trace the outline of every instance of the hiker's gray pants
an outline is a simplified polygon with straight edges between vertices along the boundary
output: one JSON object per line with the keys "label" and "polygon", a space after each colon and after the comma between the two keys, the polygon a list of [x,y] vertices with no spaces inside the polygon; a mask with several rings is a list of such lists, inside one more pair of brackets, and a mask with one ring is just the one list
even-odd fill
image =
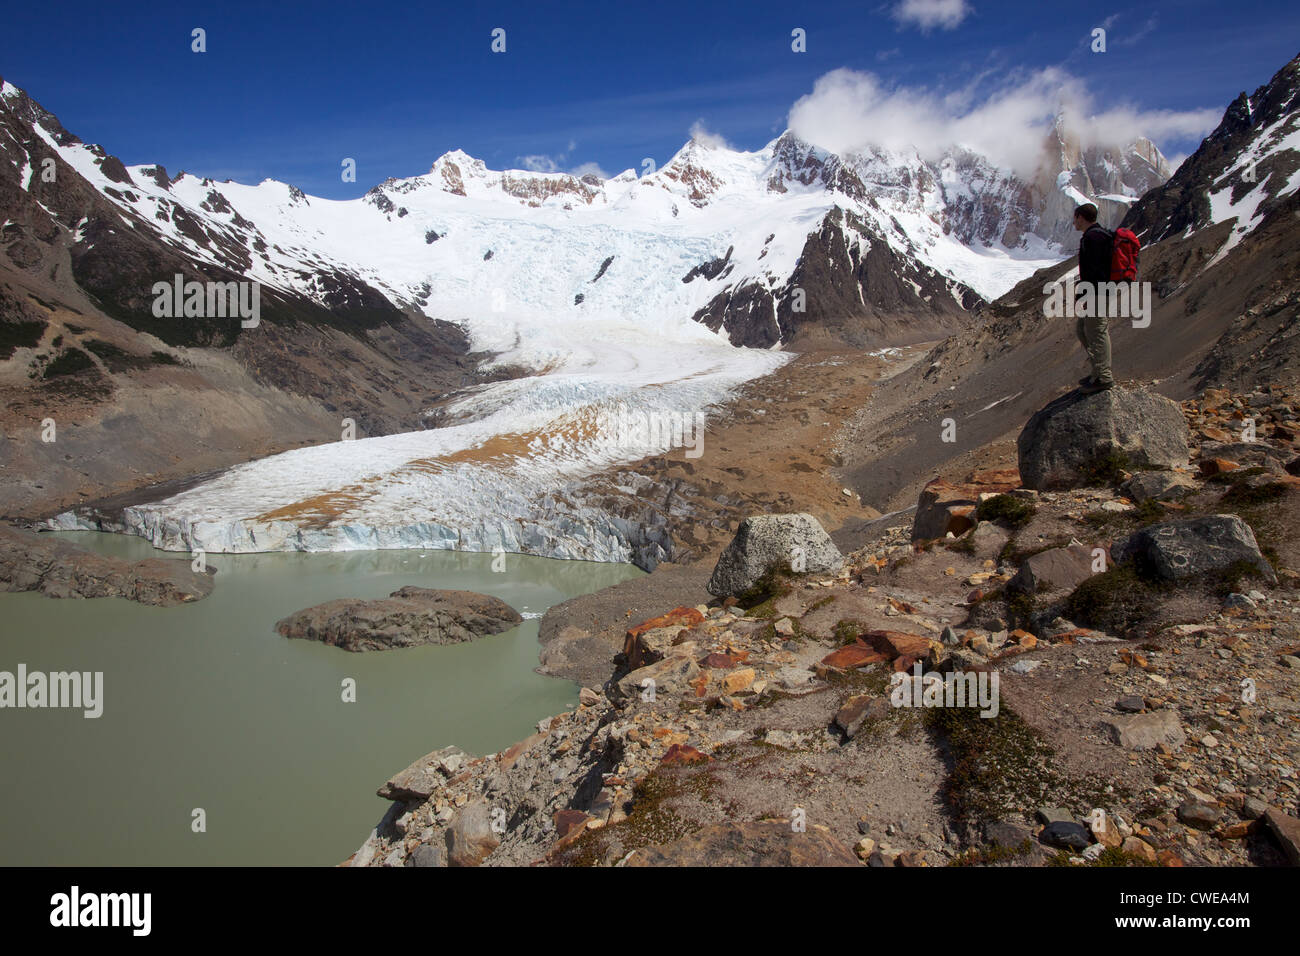
{"label": "hiker's gray pants", "polygon": [[1091,364],[1093,377],[1098,382],[1104,384],[1113,383],[1111,364],[1111,346],[1108,328],[1109,320],[1107,316],[1098,317],[1078,317],[1076,325],[1076,335],[1086,351]]}

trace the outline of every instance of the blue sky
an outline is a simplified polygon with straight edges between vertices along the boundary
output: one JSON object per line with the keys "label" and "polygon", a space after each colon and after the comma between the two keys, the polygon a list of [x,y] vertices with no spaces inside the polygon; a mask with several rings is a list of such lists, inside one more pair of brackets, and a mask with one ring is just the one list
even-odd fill
{"label": "blue sky", "polygon": [[[585,169],[591,163],[610,174],[671,158],[697,123],[737,147],[755,149],[787,127],[792,106],[832,70],[852,79],[847,96],[869,91],[907,109],[919,104],[969,113],[985,98],[1065,76],[1095,112],[1125,105],[1140,120],[1166,116],[1155,139],[1168,155],[1187,153],[1200,139],[1168,115],[1222,110],[1240,90],[1254,90],[1300,50],[1300,4],[1195,0],[1104,6],[1083,14],[1081,4],[976,0],[903,0],[953,13],[945,25],[901,20],[899,2],[742,3],[390,4],[379,2],[172,4],[126,8],[76,0],[56,7],[10,4],[0,40],[0,76],[24,88],[83,140],[100,143],[127,163],[160,162],[168,168],[247,182],[273,177],[337,199],[358,195],[386,177],[421,174],[445,150],[461,148],[492,166]],[[1106,54],[1090,52],[1090,30],[1108,23]],[[343,183],[338,172],[344,156],[357,160],[357,183]],[[190,30],[206,29],[207,53],[192,53]],[[491,30],[506,29],[506,53],[491,53]],[[791,29],[807,31],[807,53],[791,51]],[[880,115],[865,107],[851,118],[868,126]],[[820,128],[841,122],[831,111]]]}

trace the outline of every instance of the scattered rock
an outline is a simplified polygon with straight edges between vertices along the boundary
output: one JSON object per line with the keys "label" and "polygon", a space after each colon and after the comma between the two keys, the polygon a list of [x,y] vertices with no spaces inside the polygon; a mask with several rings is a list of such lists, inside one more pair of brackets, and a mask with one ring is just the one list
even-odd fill
{"label": "scattered rock", "polygon": [[1080,544],[1073,544],[1067,547],[1048,549],[1029,556],[1022,563],[1019,570],[1009,583],[1008,588],[1020,590],[1031,595],[1044,591],[1072,590],[1093,575],[1093,557],[1090,549]]}
{"label": "scattered rock", "polygon": [[1163,744],[1172,749],[1180,748],[1186,739],[1176,712],[1170,709],[1164,709],[1142,714],[1111,718],[1103,723],[1121,747],[1133,750],[1148,750]]}
{"label": "scattered rock", "polygon": [[645,694],[647,698],[670,697],[679,697],[693,691],[691,684],[700,674],[700,667],[687,656],[673,656],[631,672],[611,686],[616,696],[625,700],[631,700]]}
{"label": "scattered rock", "polygon": [[1121,845],[1122,852],[1129,855],[1136,856],[1150,863],[1155,863],[1157,859],[1156,852],[1152,846],[1137,836],[1131,836],[1124,839]]}
{"label": "scattered rock", "polygon": [[1136,502],[1142,502],[1148,500],[1170,500],[1175,499],[1196,488],[1196,481],[1185,473],[1174,471],[1141,471],[1134,474],[1122,485],[1121,490],[1125,496]]}
{"label": "scattered rock", "polygon": [[856,695],[848,699],[835,715],[834,722],[843,732],[847,739],[852,739],[867,721],[881,719],[888,715],[890,705],[886,699],[870,695]]}
{"label": "scattered rock", "polygon": [[1046,825],[1039,835],[1040,841],[1051,846],[1081,850],[1089,846],[1092,841],[1089,832],[1081,825],[1072,821],[1054,821]]}
{"label": "scattered rock", "polygon": [[446,853],[443,847],[430,844],[421,844],[406,859],[404,865],[408,867],[447,867]]}
{"label": "scattered rock", "polygon": [[1275,807],[1271,807],[1262,815],[1266,825],[1281,847],[1289,863],[1294,866],[1300,866],[1300,819],[1283,813]]}
{"label": "scattered rock", "polygon": [[985,824],[984,829],[984,842],[997,846],[1008,848],[1020,847],[1026,840],[1031,839],[1032,833],[1028,828],[1015,823],[1003,821],[996,821]]}
{"label": "scattered rock", "polygon": [[1212,830],[1219,821],[1222,815],[1221,809],[1212,805],[1195,801],[1187,801],[1179,806],[1177,812],[1178,819],[1186,825],[1202,830]]}
{"label": "scattered rock", "polygon": [[1050,824],[1054,822],[1076,822],[1074,815],[1067,810],[1057,807],[1049,807],[1045,806],[1037,809],[1035,815],[1038,820],[1045,824]]}

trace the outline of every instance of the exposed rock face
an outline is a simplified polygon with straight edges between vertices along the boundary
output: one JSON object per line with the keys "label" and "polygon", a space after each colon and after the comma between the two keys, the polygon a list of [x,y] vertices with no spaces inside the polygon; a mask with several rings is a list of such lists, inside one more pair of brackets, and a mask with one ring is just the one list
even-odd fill
{"label": "exposed rock face", "polygon": [[[867,219],[837,207],[826,214],[819,230],[808,235],[797,265],[783,285],[773,287],[764,278],[745,277],[723,289],[692,317],[714,331],[723,330],[734,345],[768,349],[808,329],[830,334],[856,348],[906,344],[946,336],[962,327],[970,310],[983,301],[974,290],[912,257],[898,253]],[[706,267],[717,268],[715,262],[700,265],[701,275]]]}
{"label": "exposed rock face", "polygon": [[[1212,194],[1228,192],[1214,199],[1230,198],[1234,204],[1259,188],[1257,203],[1243,203],[1251,219],[1263,218],[1284,205],[1288,181],[1300,164],[1300,149],[1279,147],[1290,140],[1300,123],[1296,94],[1300,87],[1300,56],[1282,67],[1268,83],[1257,88],[1251,96],[1243,91],[1228,107],[1220,124],[1179,167],[1162,188],[1152,190],[1130,208],[1122,223],[1140,236],[1145,245],[1203,227],[1213,221]],[[1241,162],[1248,155],[1254,162]]]}
{"label": "exposed rock face", "polygon": [[808,513],[756,516],[744,519],[733,541],[719,559],[707,586],[710,593],[716,596],[739,595],[752,588],[768,570],[793,570],[800,573],[823,573],[839,571],[843,562],[843,557],[819,522]]}
{"label": "exposed rock face", "polygon": [[1018,437],[1019,470],[1026,487],[1038,490],[1066,489],[1085,485],[1094,479],[1094,471],[1112,457],[1127,468],[1168,469],[1187,466],[1189,458],[1189,429],[1177,403],[1145,390],[1116,388],[1086,396],[1074,391],[1048,404],[1033,415]]}
{"label": "exposed rock face", "polygon": [[338,599],[308,608],[278,622],[275,629],[284,637],[316,640],[352,651],[367,651],[432,644],[442,645],[462,642],[513,628],[523,620],[520,614],[499,599],[469,591],[428,589],[409,586],[393,592],[389,598],[376,600]]}
{"label": "exposed rock face", "polygon": [[1139,530],[1112,548],[1117,561],[1137,560],[1158,577],[1172,581],[1223,571],[1240,562],[1250,564],[1269,583],[1276,583],[1276,574],[1262,554],[1250,526],[1237,516],[1224,514],[1158,523]]}
{"label": "exposed rock face", "polygon": [[64,598],[120,597],[154,606],[173,606],[205,598],[213,591],[215,568],[196,573],[187,559],[147,559],[132,563],[120,558],[99,555],[47,536],[9,528],[0,528],[0,589],[8,591],[37,591],[49,597]]}
{"label": "exposed rock face", "polygon": [[828,832],[813,827],[804,832],[792,832],[791,824],[783,822],[750,822],[746,823],[729,823],[706,827],[695,833],[668,844],[638,849],[625,863],[629,866],[861,866],[860,862],[850,849]]}

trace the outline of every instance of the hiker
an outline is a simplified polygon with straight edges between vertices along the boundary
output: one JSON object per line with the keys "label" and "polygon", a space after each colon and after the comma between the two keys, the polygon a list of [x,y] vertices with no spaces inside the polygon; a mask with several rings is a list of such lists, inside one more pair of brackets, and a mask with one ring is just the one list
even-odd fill
{"label": "hiker", "polygon": [[[1096,307],[1090,311],[1103,313],[1100,284],[1111,281],[1112,234],[1097,222],[1099,208],[1091,203],[1086,203],[1075,208],[1073,219],[1075,229],[1082,233],[1079,248],[1079,285],[1092,282]],[[1111,346],[1109,334],[1109,317],[1103,314],[1077,318],[1076,335],[1087,353],[1093,373],[1080,380],[1080,393],[1089,394],[1114,388],[1111,366]]]}

